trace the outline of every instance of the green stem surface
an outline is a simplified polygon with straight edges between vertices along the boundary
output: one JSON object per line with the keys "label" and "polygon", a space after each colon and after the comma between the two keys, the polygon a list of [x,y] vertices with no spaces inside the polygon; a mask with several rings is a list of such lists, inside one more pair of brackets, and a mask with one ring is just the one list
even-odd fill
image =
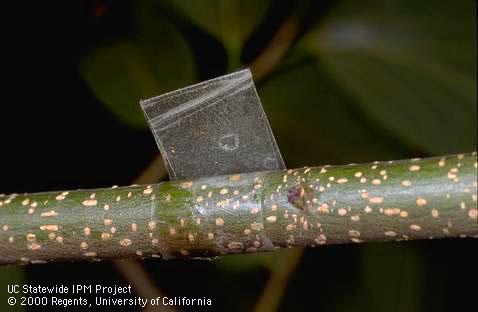
{"label": "green stem surface", "polygon": [[456,237],[478,237],[477,210],[477,158],[475,153],[432,158],[295,169],[291,170],[240,174],[161,183],[150,185],[29,194],[0,195],[0,264],[31,263],[72,260],[96,260],[113,258],[154,257],[168,258],[185,257],[209,258],[220,255],[273,250],[277,248],[299,246],[317,246],[329,244]]}

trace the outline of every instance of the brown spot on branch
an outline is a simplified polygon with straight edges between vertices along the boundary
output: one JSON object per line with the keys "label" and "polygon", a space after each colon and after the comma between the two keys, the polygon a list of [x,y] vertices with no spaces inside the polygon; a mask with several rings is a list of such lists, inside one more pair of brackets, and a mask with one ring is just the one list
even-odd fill
{"label": "brown spot on branch", "polygon": [[289,189],[287,197],[288,198],[288,202],[298,209],[305,212],[310,212],[313,207],[314,198],[316,198],[315,191],[309,186],[304,183],[299,183]]}

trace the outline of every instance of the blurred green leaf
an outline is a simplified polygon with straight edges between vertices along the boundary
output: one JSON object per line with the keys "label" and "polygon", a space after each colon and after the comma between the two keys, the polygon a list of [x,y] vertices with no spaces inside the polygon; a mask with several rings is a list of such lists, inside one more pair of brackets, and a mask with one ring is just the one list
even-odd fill
{"label": "blurred green leaf", "polygon": [[244,43],[263,17],[267,10],[270,0],[264,1],[236,0],[212,0],[208,1],[182,0],[166,0],[171,4],[182,14],[187,17],[196,24],[221,41],[227,50],[229,55],[229,68],[234,69],[240,65],[240,53]]}
{"label": "blurred green leaf", "polygon": [[220,269],[226,272],[240,272],[252,270],[259,268],[269,269],[273,267],[274,263],[279,255],[279,253],[265,253],[247,254],[240,254],[231,256],[227,256],[221,257],[215,260],[215,265]]}
{"label": "blurred green leaf", "polygon": [[[0,293],[0,311],[26,311],[26,307],[19,304],[19,296],[14,294],[9,294],[7,291],[7,285],[23,285],[26,279],[24,267],[14,266],[2,266],[0,269],[0,283],[2,286]],[[15,297],[17,300],[17,304],[11,307],[6,300],[10,297]]]}
{"label": "blurred green leaf", "polygon": [[476,36],[475,1],[415,1],[411,0],[363,1],[359,2],[347,0],[342,2],[316,30],[304,38],[303,45],[325,63],[326,67],[333,77],[356,97],[363,111],[371,118],[406,142],[431,154],[459,152],[476,149]]}
{"label": "blurred green leaf", "polygon": [[180,34],[166,18],[156,11],[149,1],[142,1],[137,3],[138,26],[136,36],[105,46],[99,47],[88,54],[81,64],[81,72],[92,89],[98,97],[120,120],[133,127],[146,128],[147,126],[139,106],[139,100],[161,94],[192,83],[195,77],[194,62],[188,46]]}
{"label": "blurred green leaf", "polygon": [[330,163],[334,164],[350,162],[370,161],[371,150],[374,156],[380,159],[387,159],[404,156],[404,150],[401,145],[384,135],[382,129],[370,124],[357,112],[355,100],[343,92],[341,88],[332,82],[319,62],[304,59],[295,66],[291,65],[279,70],[262,84],[258,91],[280,148],[289,167]]}
{"label": "blurred green leaf", "polygon": [[422,310],[421,299],[424,289],[423,278],[424,267],[423,258],[410,246],[401,245],[398,243],[390,243],[388,244],[366,244],[361,247],[360,276],[354,292],[346,296],[346,300],[341,299],[337,302],[336,311],[361,311],[365,312],[382,311],[410,312]]}

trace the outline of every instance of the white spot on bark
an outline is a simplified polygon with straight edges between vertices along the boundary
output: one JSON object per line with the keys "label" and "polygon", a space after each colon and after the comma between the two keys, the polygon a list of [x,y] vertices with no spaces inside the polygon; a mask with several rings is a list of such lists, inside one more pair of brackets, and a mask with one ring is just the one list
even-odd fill
{"label": "white spot on bark", "polygon": [[93,206],[97,205],[97,200],[95,199],[86,199],[88,200],[84,200],[82,204],[85,206],[90,207],[88,206]]}

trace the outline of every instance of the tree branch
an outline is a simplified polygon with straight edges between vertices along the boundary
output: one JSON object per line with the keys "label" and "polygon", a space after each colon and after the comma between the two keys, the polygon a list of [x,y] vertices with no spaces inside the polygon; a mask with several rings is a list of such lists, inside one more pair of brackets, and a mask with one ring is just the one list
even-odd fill
{"label": "tree branch", "polygon": [[205,258],[227,254],[273,250],[280,247],[311,246],[340,243],[456,237],[478,237],[477,214],[477,158],[475,152],[471,154],[356,165],[313,167],[285,171],[263,172],[204,178],[191,181],[166,182],[147,186],[116,187],[101,189],[0,196],[0,263],[4,264],[91,259],[158,257],[198,257]]}

